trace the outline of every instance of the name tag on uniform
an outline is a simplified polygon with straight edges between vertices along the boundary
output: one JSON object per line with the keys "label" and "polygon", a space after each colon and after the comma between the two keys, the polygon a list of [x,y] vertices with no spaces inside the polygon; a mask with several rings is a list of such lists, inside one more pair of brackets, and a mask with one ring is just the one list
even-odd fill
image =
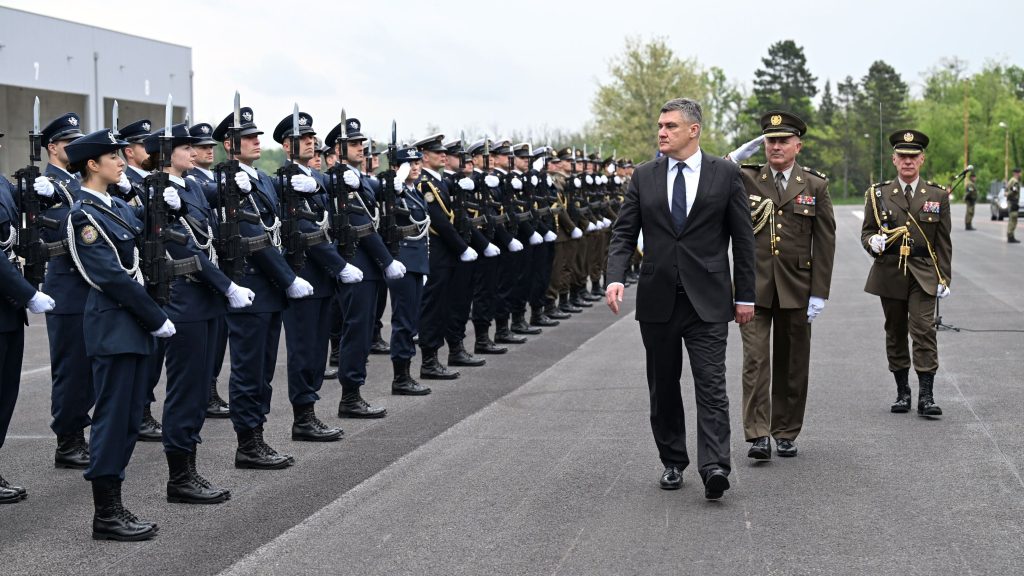
{"label": "name tag on uniform", "polygon": [[940,209],[941,203],[934,201],[926,201],[923,206],[922,211],[927,213],[940,214]]}
{"label": "name tag on uniform", "polygon": [[802,205],[814,206],[816,202],[816,198],[814,196],[806,195],[798,195],[795,199],[795,203]]}
{"label": "name tag on uniform", "polygon": [[752,195],[752,193],[749,197],[750,201],[755,202],[760,202],[762,199],[762,197],[757,195]]}

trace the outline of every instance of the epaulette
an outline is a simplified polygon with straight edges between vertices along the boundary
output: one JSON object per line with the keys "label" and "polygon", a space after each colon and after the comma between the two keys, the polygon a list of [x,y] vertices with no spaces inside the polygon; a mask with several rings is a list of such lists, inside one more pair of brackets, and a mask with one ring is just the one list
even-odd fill
{"label": "epaulette", "polygon": [[824,180],[828,179],[826,175],[825,174],[805,166],[804,165],[803,170],[806,172],[816,176]]}
{"label": "epaulette", "polygon": [[926,185],[927,185],[941,189],[941,190],[946,191],[947,189],[946,187],[937,183],[930,181],[925,181]]}
{"label": "epaulette", "polygon": [[749,163],[751,164],[741,164],[740,166],[741,168],[750,169],[758,171],[760,171],[763,166],[762,164],[755,164]]}
{"label": "epaulette", "polygon": [[893,182],[893,180],[890,180],[882,182],[873,184],[870,186],[874,188],[879,188],[887,186]]}

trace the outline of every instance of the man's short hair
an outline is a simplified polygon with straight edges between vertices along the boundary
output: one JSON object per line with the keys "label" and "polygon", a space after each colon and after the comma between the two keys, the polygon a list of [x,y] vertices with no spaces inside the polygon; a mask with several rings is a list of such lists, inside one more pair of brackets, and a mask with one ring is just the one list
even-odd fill
{"label": "man's short hair", "polygon": [[702,109],[699,103],[693,100],[686,98],[676,98],[665,103],[660,110],[662,114],[673,111],[678,111],[691,122],[702,125]]}

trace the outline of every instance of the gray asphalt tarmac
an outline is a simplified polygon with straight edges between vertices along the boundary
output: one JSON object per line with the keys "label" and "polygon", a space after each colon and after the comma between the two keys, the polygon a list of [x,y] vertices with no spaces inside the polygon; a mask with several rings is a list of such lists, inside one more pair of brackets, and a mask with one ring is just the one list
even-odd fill
{"label": "gray asphalt tarmac", "polygon": [[[954,207],[953,295],[942,302],[942,318],[964,331],[941,331],[936,396],[946,414],[938,422],[887,411],[895,392],[885,363],[881,305],[862,290],[870,260],[860,247],[858,207],[839,206],[836,266],[830,303],[814,325],[808,415],[796,458],[755,465],[746,459],[739,412],[741,347],[738,330],[732,326],[727,367],[733,410],[733,487],[720,502],[706,502],[697,473],[687,469],[682,491],[662,492],[657,483],[661,469],[650,434],[643,354],[629,290],[623,317],[596,307],[503,356],[451,383],[432,384],[436,393],[426,398],[385,397],[390,371],[382,357],[372,359],[369,397],[386,403],[392,415],[377,422],[339,421],[332,415],[341,391],[327,384],[320,414],[346,428],[348,438],[335,445],[310,445],[288,441],[290,417],[281,379],[269,428],[272,444],[297,456],[297,466],[273,473],[232,469],[233,435],[226,421],[208,421],[200,456],[202,470],[235,493],[230,503],[213,507],[170,505],[163,501],[164,461],[158,444],[139,444],[128,472],[126,499],[137,513],[162,525],[159,538],[143,544],[96,543],[89,539],[90,491],[78,472],[53,470],[43,327],[32,326],[21,400],[0,463],[4,476],[30,487],[29,501],[0,508],[0,554],[3,574],[607,574],[1017,574],[1024,572],[1024,447],[1019,368],[1024,332],[1024,247],[1005,244],[1005,224],[976,218],[976,233],[962,230],[962,206]],[[688,416],[693,414],[692,382],[684,369],[683,387]]]}

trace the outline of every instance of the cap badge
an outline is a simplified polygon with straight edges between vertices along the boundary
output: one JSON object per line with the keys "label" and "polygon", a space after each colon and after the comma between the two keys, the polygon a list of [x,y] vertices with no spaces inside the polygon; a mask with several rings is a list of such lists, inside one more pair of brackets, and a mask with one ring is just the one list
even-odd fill
{"label": "cap badge", "polygon": [[204,125],[200,127],[200,131],[204,134],[209,134],[210,132],[210,127],[205,125]]}
{"label": "cap badge", "polygon": [[348,123],[348,127],[352,130],[359,130],[359,123],[353,120]]}
{"label": "cap badge", "polygon": [[108,136],[111,143],[116,145],[117,143],[117,141],[112,133],[108,131]]}
{"label": "cap badge", "polygon": [[72,116],[68,118],[68,124],[72,126],[78,126],[79,122],[77,118]]}
{"label": "cap badge", "polygon": [[772,126],[777,126],[781,125],[782,121],[782,116],[780,115],[774,115],[770,118],[770,122]]}
{"label": "cap badge", "polygon": [[242,114],[242,118],[247,122],[251,122],[252,120],[252,113],[247,111],[243,113]]}
{"label": "cap badge", "polygon": [[148,122],[146,122],[142,124],[142,126],[143,130],[148,132],[151,128],[151,124]]}
{"label": "cap badge", "polygon": [[909,132],[906,132],[903,137],[904,141],[909,143],[914,141],[914,137],[913,133]]}
{"label": "cap badge", "polygon": [[307,126],[309,122],[308,121],[308,117],[304,116],[300,116],[299,121],[300,122],[298,122],[300,126]]}

